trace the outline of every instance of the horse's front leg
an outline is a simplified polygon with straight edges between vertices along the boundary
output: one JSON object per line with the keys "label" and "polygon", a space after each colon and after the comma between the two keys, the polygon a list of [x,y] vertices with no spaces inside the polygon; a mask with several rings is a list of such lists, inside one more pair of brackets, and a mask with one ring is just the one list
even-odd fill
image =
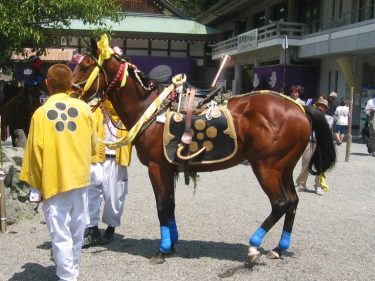
{"label": "horse's front leg", "polygon": [[149,174],[152,184],[155,196],[160,225],[161,239],[158,253],[150,261],[155,264],[162,263],[165,261],[165,255],[173,254],[174,250],[174,246],[178,240],[178,232],[174,212],[175,207],[174,186],[174,177],[173,168],[166,165],[161,166],[160,164],[154,163],[149,163]]}

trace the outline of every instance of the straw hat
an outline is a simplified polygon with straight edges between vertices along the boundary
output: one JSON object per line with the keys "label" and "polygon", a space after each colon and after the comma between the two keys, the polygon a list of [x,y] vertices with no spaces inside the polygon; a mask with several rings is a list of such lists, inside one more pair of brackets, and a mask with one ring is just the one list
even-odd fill
{"label": "straw hat", "polygon": [[315,104],[316,106],[321,105],[325,107],[327,110],[329,106],[328,103],[328,101],[323,98],[318,98],[320,99],[316,101]]}

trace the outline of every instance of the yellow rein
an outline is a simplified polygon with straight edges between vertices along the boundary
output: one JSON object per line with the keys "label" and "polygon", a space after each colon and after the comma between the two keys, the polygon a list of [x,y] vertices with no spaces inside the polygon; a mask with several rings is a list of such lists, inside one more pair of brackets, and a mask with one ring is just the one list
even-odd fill
{"label": "yellow rein", "polygon": [[145,122],[147,122],[151,118],[155,111],[159,109],[159,108],[162,103],[174,89],[176,87],[172,84],[163,90],[163,91],[153,102],[146,110],[139,120],[136,123],[129,131],[128,135],[114,142],[109,143],[103,141],[103,142],[108,148],[113,149],[117,148],[118,147],[126,145],[131,144],[137,135],[139,131]]}

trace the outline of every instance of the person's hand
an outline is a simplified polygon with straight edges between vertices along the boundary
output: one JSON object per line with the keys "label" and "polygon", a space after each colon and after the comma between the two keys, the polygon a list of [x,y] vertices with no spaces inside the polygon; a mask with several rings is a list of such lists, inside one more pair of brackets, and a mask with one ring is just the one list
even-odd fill
{"label": "person's hand", "polygon": [[34,188],[31,188],[29,195],[29,201],[35,203],[39,203],[43,201],[42,195],[41,195],[40,191]]}

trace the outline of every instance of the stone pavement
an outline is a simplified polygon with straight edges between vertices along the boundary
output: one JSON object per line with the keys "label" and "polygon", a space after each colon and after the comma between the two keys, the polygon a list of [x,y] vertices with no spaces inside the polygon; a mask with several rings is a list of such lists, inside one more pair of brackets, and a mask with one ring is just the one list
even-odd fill
{"label": "stone pavement", "polygon": [[[259,186],[249,166],[241,165],[222,171],[200,174],[197,190],[184,185],[182,176],[176,188],[176,215],[180,238],[175,256],[167,259],[166,263],[157,266],[149,264],[149,258],[157,251],[159,244],[159,226],[153,193],[146,170],[135,157],[129,172],[130,180],[129,193],[121,227],[116,229],[115,242],[107,246],[99,246],[83,250],[80,281],[121,280],[284,280],[292,281],[309,280],[359,280],[364,281],[373,279],[375,256],[373,252],[375,245],[374,235],[375,231],[374,216],[375,212],[375,158],[368,155],[364,144],[353,143],[350,162],[345,162],[345,144],[337,147],[338,155],[337,165],[326,177],[332,191],[319,196],[312,192],[299,192],[300,199],[290,249],[281,260],[268,260],[264,254],[256,265],[249,265],[246,260],[248,241],[250,236],[270,212],[270,206],[268,199]],[[43,223],[43,218],[40,214],[35,219],[10,226],[8,234],[0,234],[0,280],[56,280],[54,265],[50,258],[50,242],[46,227]],[[266,235],[263,245],[263,254],[277,245],[282,230],[282,220]],[[312,189],[314,176],[309,176],[308,185]],[[296,177],[300,168],[299,162],[294,172]]]}

